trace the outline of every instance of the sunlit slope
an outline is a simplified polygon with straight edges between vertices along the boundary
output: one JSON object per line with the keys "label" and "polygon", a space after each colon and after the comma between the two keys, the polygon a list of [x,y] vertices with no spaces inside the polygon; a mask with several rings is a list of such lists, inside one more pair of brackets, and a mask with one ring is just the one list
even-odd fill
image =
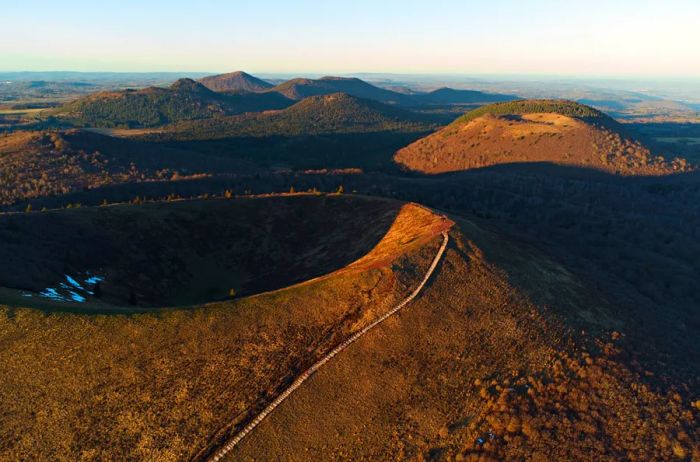
{"label": "sunlit slope", "polygon": [[237,92],[245,91],[246,92],[257,92],[266,90],[274,86],[267,82],[241,71],[237,71],[230,73],[222,74],[205,77],[198,81],[213,91],[224,92],[232,91]]}
{"label": "sunlit slope", "polygon": [[351,346],[314,376],[239,444],[226,460],[578,460],[682,460],[698,449],[698,411],[693,403],[671,391],[667,394],[649,385],[648,376],[632,368],[625,353],[623,335],[615,331],[615,312],[597,293],[560,266],[538,253],[502,240],[462,220],[452,229],[450,247],[432,282],[414,303]]}
{"label": "sunlit slope", "polygon": [[[148,314],[116,315],[81,315],[5,307],[0,310],[0,375],[4,378],[0,387],[0,460],[187,460],[209,447],[272,400],[286,384],[330,349],[405,298],[426,271],[440,244],[440,232],[452,223],[422,208],[379,199],[395,206],[395,218],[378,244],[356,263],[326,276],[274,292],[189,310],[161,310]],[[364,237],[360,235],[347,239],[343,245],[352,246]],[[362,208],[355,207],[355,219],[362,220]],[[303,205],[290,198],[285,206]],[[350,200],[339,196],[332,200]]]}
{"label": "sunlit slope", "polygon": [[624,175],[649,175],[666,174],[685,169],[685,164],[681,161],[671,163],[625,133],[622,126],[606,115],[590,107],[568,101],[544,100],[525,100],[485,106],[468,113],[443,129],[411,144],[395,153],[394,160],[407,169],[433,174],[520,163],[548,163],[599,170]]}
{"label": "sunlit slope", "polygon": [[113,137],[87,131],[74,129],[65,131],[21,131],[0,135],[0,207],[20,201],[37,199],[80,191],[91,190],[114,184],[150,181],[164,181],[186,177],[194,172],[220,173],[225,172],[249,173],[257,170],[251,163],[241,159],[194,153],[188,149]]}

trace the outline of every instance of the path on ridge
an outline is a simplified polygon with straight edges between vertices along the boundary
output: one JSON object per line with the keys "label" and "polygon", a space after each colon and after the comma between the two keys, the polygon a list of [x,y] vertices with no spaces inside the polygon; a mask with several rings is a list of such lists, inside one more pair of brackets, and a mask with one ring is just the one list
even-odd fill
{"label": "path on ridge", "polygon": [[218,462],[225,456],[247,435],[310,377],[318,370],[335,356],[382,322],[396,313],[418,296],[430,278],[440,261],[446,249],[449,239],[447,231],[442,231],[443,240],[442,244],[420,284],[414,290],[409,296],[396,306],[350,337],[332,350],[303,373],[283,392],[260,413],[254,420],[249,423],[239,432],[230,439],[210,456],[205,459],[209,462]]}

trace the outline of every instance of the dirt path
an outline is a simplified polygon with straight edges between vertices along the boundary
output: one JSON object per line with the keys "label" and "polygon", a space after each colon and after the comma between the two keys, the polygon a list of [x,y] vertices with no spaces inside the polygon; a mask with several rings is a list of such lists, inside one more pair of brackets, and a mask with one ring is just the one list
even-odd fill
{"label": "dirt path", "polygon": [[335,356],[379,324],[396,313],[418,296],[438,265],[446,249],[449,239],[447,231],[442,231],[443,240],[442,244],[422,281],[410,295],[399,304],[371,323],[344,341],[303,373],[281,394],[271,403],[252,421],[233,437],[206,459],[209,462],[218,462],[228,453],[267,416],[271,413],[312,375]]}

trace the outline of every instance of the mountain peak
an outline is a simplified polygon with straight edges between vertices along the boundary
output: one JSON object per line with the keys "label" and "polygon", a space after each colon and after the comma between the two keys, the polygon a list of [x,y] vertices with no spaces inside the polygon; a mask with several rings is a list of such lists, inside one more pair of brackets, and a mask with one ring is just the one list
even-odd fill
{"label": "mountain peak", "polygon": [[[323,77],[318,80],[325,81],[353,81],[358,82],[356,81],[361,81],[361,79],[353,77],[328,76]],[[363,83],[367,83],[365,82],[363,81]]]}
{"label": "mountain peak", "polygon": [[206,77],[200,80],[200,83],[211,90],[222,92],[242,91],[251,92],[262,92],[274,86],[243,71],[236,71],[234,72]]}
{"label": "mountain peak", "polygon": [[170,87],[170,89],[175,90],[200,90],[204,88],[201,84],[189,78],[181,78],[174,82]]}

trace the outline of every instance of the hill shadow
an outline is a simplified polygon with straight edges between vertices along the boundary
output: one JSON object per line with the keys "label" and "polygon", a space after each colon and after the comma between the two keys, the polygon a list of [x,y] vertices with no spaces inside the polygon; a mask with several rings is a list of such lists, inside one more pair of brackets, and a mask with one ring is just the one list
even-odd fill
{"label": "hill shadow", "polygon": [[680,171],[663,175],[622,175],[591,167],[558,164],[550,162],[515,162],[477,168],[455,172],[451,172],[439,174],[425,174],[417,172],[408,173],[409,175],[422,178],[432,178],[440,180],[458,180],[472,175],[489,174],[514,175],[526,175],[597,182],[623,184],[646,185],[660,183],[692,183],[700,181],[700,170]]}
{"label": "hill shadow", "polygon": [[[607,344],[613,331],[621,332],[625,340],[621,342],[623,359],[647,380],[662,388],[677,379],[691,387],[697,385],[700,359],[700,294],[697,290],[700,270],[700,172],[695,171],[648,177],[623,177],[593,169],[545,164],[513,164],[431,177],[415,177],[422,186],[420,194],[422,203],[465,216],[493,234],[489,244],[483,244],[484,255],[507,272],[509,280],[539,304],[559,316],[574,333],[586,331]],[[547,283],[537,282],[544,275]]]}
{"label": "hill shadow", "polygon": [[209,158],[236,159],[250,163],[267,170],[287,168],[291,170],[360,168],[365,171],[379,171],[387,173],[399,173],[398,167],[392,162],[393,154],[402,147],[430,133],[425,131],[408,132],[398,131],[377,131],[375,132],[345,133],[339,134],[327,133],[293,136],[240,136],[201,140],[165,140],[148,144],[197,154]]}
{"label": "hill shadow", "polygon": [[102,311],[124,312],[134,309],[196,305],[231,298],[233,288],[236,297],[278,289],[309,280],[345,267],[369,253],[382,240],[396,220],[402,204],[398,202],[358,197],[304,195],[251,199],[195,201],[85,208],[33,214],[0,215],[0,235],[5,243],[0,249],[0,287],[16,289],[15,293],[2,289],[0,295],[5,304],[59,310],[78,310],[92,313]]}

